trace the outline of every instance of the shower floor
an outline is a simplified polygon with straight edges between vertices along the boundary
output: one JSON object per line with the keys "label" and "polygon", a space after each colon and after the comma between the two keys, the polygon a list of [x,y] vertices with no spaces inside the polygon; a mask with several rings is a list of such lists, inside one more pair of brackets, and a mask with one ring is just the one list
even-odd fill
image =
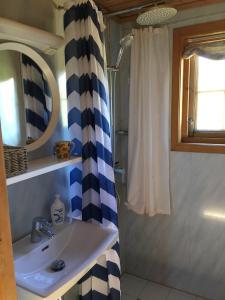
{"label": "shower floor", "polygon": [[126,273],[122,276],[121,280],[122,300],[204,300],[206,299],[190,294],[171,288],[161,285],[133,276]]}

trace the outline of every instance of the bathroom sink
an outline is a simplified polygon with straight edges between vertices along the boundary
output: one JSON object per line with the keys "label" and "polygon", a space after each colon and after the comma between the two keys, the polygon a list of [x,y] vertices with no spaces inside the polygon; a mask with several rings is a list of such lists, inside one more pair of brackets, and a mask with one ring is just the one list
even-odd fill
{"label": "bathroom sink", "polygon": [[[56,234],[51,240],[43,239],[40,243],[32,244],[29,235],[13,244],[14,252],[14,259],[18,296],[20,300],[33,299],[46,299],[51,300],[59,298],[67,292],[89,270],[95,265],[97,259],[108,249],[114,244],[118,237],[118,232],[110,229],[106,229],[99,225],[84,222],[76,220],[72,223],[63,225],[56,229]],[[56,260],[63,260],[65,263],[65,268],[57,272],[51,270],[51,265]]]}

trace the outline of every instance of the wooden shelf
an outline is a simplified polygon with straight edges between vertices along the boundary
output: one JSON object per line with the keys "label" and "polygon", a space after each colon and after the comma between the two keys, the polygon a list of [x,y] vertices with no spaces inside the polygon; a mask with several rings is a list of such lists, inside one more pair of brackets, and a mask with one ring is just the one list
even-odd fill
{"label": "wooden shelf", "polygon": [[51,157],[46,157],[44,158],[31,161],[28,164],[28,168],[26,172],[20,175],[15,176],[7,179],[7,184],[8,186],[28,179],[47,173],[66,167],[77,163],[81,162],[81,157],[74,157],[68,160],[58,160],[54,157],[50,156]]}

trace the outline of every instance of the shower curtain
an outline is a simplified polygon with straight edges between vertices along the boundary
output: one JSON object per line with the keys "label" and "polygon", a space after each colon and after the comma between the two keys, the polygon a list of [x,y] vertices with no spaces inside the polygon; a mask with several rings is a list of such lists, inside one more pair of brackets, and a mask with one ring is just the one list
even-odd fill
{"label": "shower curtain", "polygon": [[170,100],[169,93],[169,41],[168,30],[166,27],[153,29],[152,27],[147,27],[149,28],[133,30],[134,38],[131,51],[131,69],[129,111],[128,172],[128,207],[136,213],[151,216],[158,214],[170,214],[170,198],[169,175],[169,104]]}
{"label": "shower curtain", "polygon": [[[105,72],[105,48],[103,40],[103,33],[104,29],[103,16],[92,0],[77,0],[68,5],[64,18],[65,37],[66,41],[65,53],[67,84],[68,110],[68,125],[71,138],[76,145],[76,152],[82,154],[82,164],[74,167],[70,174],[70,182],[72,215],[77,218],[81,213],[82,220],[95,223],[99,223],[103,225],[117,230],[117,206],[115,196],[114,171],[112,165],[112,154],[110,134],[108,85]],[[114,246],[102,256],[93,268],[81,281],[80,298],[98,300],[103,299],[120,300],[120,271],[119,244],[117,241]]]}
{"label": "shower curtain", "polygon": [[52,104],[51,93],[47,82],[42,71],[36,63],[30,58],[22,53],[21,58],[21,64],[23,84],[24,95],[25,109],[26,125],[27,143],[31,142],[40,138],[46,129],[48,125],[50,118],[52,108]]}

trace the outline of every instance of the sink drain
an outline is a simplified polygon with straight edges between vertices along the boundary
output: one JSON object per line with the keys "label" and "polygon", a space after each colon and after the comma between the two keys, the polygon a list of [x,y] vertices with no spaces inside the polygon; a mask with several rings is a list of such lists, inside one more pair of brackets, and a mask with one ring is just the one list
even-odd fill
{"label": "sink drain", "polygon": [[55,260],[51,265],[51,270],[55,272],[57,272],[63,270],[65,267],[65,262],[62,260]]}

